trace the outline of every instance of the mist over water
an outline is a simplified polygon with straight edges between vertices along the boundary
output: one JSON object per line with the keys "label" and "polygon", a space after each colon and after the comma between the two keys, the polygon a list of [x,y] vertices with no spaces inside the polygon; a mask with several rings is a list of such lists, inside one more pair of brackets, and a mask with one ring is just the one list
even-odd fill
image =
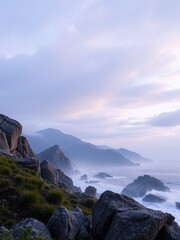
{"label": "mist over water", "polygon": [[[171,213],[175,218],[179,225],[180,223],[180,210],[176,208],[175,202],[180,202],[180,173],[179,175],[180,164],[176,161],[169,161],[169,163],[165,162],[154,162],[150,164],[143,165],[135,167],[115,167],[109,168],[105,167],[93,169],[87,168],[80,169],[80,174],[73,176],[73,181],[76,186],[80,186],[83,192],[88,185],[93,186],[97,188],[98,197],[103,191],[110,190],[114,192],[121,193],[122,189],[135,180],[138,176],[142,176],[146,174],[156,178],[162,181],[165,185],[169,187],[171,191],[169,192],[159,192],[154,190],[146,194],[152,193],[167,200],[163,203],[150,203],[142,201],[142,198],[135,198],[135,200],[149,208],[157,210],[162,210],[160,211]],[[100,172],[104,172],[114,177],[112,178],[100,179],[94,178],[95,173],[96,174]],[[84,181],[79,180],[79,177],[84,174],[87,174],[88,178],[88,181],[99,181],[95,183],[92,182],[88,183]]]}

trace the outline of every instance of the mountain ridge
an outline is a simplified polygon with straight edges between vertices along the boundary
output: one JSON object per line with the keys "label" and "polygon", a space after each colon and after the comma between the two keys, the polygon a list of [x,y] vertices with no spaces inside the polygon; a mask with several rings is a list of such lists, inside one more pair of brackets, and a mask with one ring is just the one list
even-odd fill
{"label": "mountain ridge", "polygon": [[105,166],[103,165],[110,166],[135,166],[136,164],[126,157],[113,148],[103,149],[96,145],[88,142],[83,141],[80,139],[72,135],[64,133],[57,129],[50,128],[38,131],[35,136],[26,135],[33,148],[36,153],[40,152],[52,146],[57,144],[63,152],[75,165],[78,164],[81,166]]}

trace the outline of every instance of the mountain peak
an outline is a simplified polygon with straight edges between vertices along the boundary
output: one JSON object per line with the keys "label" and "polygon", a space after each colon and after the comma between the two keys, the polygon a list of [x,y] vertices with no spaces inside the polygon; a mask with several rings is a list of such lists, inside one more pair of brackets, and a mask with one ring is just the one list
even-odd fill
{"label": "mountain peak", "polygon": [[68,159],[60,149],[60,148],[57,144],[45,150],[38,154],[39,158],[43,161],[43,160],[47,160],[51,161],[56,169],[59,169],[68,174],[68,173],[72,173],[73,171],[70,160]]}

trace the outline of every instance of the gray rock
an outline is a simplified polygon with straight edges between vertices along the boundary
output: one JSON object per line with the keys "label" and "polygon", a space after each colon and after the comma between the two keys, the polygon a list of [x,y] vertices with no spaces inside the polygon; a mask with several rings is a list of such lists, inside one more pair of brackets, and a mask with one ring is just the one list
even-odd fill
{"label": "gray rock", "polygon": [[89,186],[86,188],[84,193],[88,196],[95,198],[96,198],[97,189],[96,188],[92,186]]}
{"label": "gray rock", "polygon": [[49,231],[45,225],[45,224],[35,219],[31,218],[27,219],[29,218],[23,220],[19,223],[18,223],[11,228],[13,237],[16,238],[21,233],[22,229],[32,228],[31,229],[32,231],[31,236],[37,237],[40,236],[46,238],[48,240],[52,240],[51,235]]}
{"label": "gray rock", "polygon": [[39,158],[43,161],[43,160],[47,160],[51,161],[56,169],[60,169],[62,171],[67,174],[71,174],[73,173],[73,169],[70,161],[64,154],[60,149],[58,145],[55,145],[45,150],[38,154]]}
{"label": "gray rock", "polygon": [[145,196],[142,200],[146,202],[147,202],[162,203],[166,201],[165,199],[152,194],[149,194]]}
{"label": "gray rock", "polygon": [[17,148],[15,150],[13,154],[21,158],[37,158],[36,154],[34,153],[29,144],[27,139],[25,137],[21,136],[20,136],[18,140]]}
{"label": "gray rock", "polygon": [[72,189],[74,193],[81,193],[82,192],[81,188],[73,185],[73,188]]}
{"label": "gray rock", "polygon": [[99,172],[98,174],[94,175],[95,178],[99,178],[103,179],[108,178],[112,178],[112,176],[108,174],[103,172]]}
{"label": "gray rock", "polygon": [[171,226],[174,219],[172,215],[158,211],[146,208],[131,198],[127,196],[114,193],[110,191],[106,191],[101,195],[99,200],[96,203],[93,209],[92,219],[93,227],[93,236],[95,240],[121,240],[130,240],[134,239],[143,240],[155,240],[159,234],[161,229],[167,224]]}
{"label": "gray rock", "polygon": [[37,158],[33,158],[27,157],[23,159],[17,158],[16,156],[16,160],[18,164],[19,165],[24,168],[28,168],[34,170],[39,177],[41,172],[40,166],[40,163],[38,159]]}
{"label": "gray rock", "polygon": [[87,174],[82,175],[79,179],[79,180],[83,181],[88,180]]}
{"label": "gray rock", "polygon": [[76,238],[77,239],[89,239],[92,225],[92,217],[90,216],[86,216],[83,214],[81,209],[77,206],[76,207],[75,206],[71,212],[72,212],[72,213],[76,218],[79,224],[80,228],[80,229]]}
{"label": "gray rock", "polygon": [[41,177],[51,183],[57,186],[65,188],[70,192],[82,191],[81,190],[80,188],[76,188],[73,184],[73,183],[72,179],[63,173],[60,169],[56,169],[50,161],[44,160],[46,161],[41,162]]}
{"label": "gray rock", "polygon": [[18,139],[22,132],[22,127],[20,123],[2,114],[0,114],[0,129],[5,133],[7,140],[10,151],[12,151],[16,149],[18,141]]}
{"label": "gray rock", "polygon": [[175,205],[176,203],[176,208],[179,209],[180,209],[180,202],[176,202]]}
{"label": "gray rock", "polygon": [[48,227],[53,237],[57,240],[72,240],[76,239],[77,236],[79,231],[80,231],[80,226],[76,218],[72,212],[63,207],[59,207],[53,214],[48,223]]}
{"label": "gray rock", "polygon": [[137,178],[134,182],[129,184],[123,189],[121,193],[128,196],[135,197],[141,197],[145,195],[147,191],[155,190],[160,191],[166,192],[171,190],[166,186],[159,180],[155,178],[148,175],[144,175]]}

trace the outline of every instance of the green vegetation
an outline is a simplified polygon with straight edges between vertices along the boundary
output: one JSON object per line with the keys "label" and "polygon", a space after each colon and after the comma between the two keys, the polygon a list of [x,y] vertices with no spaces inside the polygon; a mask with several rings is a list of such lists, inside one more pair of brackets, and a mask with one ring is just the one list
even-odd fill
{"label": "green vegetation", "polygon": [[0,225],[3,225],[9,227],[25,218],[33,217],[42,222],[47,223],[55,209],[61,205],[65,207],[70,210],[76,205],[80,207],[84,213],[88,215],[91,214],[94,201],[95,200],[89,199],[82,200],[81,197],[75,194],[71,194],[62,189],[55,186],[47,183],[43,180],[39,178],[33,170],[26,168],[19,167],[16,161],[12,158],[0,155],[0,216]]}
{"label": "green vegetation", "polygon": [[88,199],[84,200],[83,205],[87,207],[88,208],[92,209],[95,203],[95,199],[90,198],[86,198]]}
{"label": "green vegetation", "polygon": [[52,189],[54,190],[50,190],[47,196],[47,201],[52,204],[58,204],[62,203],[64,198],[64,194],[62,190]]}
{"label": "green vegetation", "polygon": [[[47,240],[47,238],[46,237],[38,236],[32,236],[32,231],[31,227],[26,228],[22,229],[20,233],[15,239],[16,240]],[[0,239],[3,240],[11,240],[13,239],[11,233],[9,232],[2,232],[4,233],[0,233]]]}

